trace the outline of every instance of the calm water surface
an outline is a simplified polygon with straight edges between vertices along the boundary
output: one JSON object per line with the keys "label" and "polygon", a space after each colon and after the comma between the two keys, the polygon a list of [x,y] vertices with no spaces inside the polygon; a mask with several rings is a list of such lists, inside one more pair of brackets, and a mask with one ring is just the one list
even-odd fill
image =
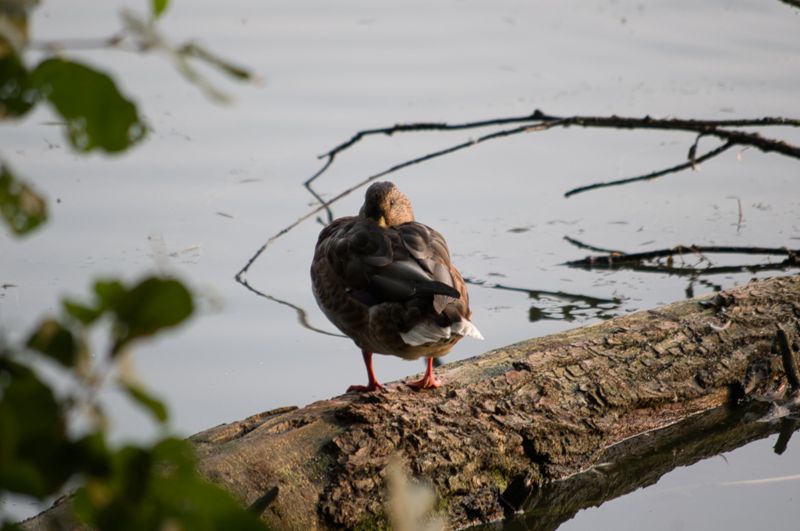
{"label": "calm water surface", "polygon": [[[50,198],[52,222],[22,242],[0,233],[0,283],[15,285],[0,291],[0,330],[18,339],[66,295],[84,297],[95,277],[112,274],[132,280],[161,268],[183,278],[201,295],[201,310],[188,326],[142,345],[134,356],[139,376],[170,403],[174,430],[186,434],[285,404],[301,405],[338,394],[364,379],[362,361],[352,343],[300,328],[292,311],[250,293],[234,282],[233,276],[263,241],[307,211],[314,202],[300,184],[321,165],[316,156],[362,129],[414,121],[465,121],[525,114],[538,107],[551,114],[607,114],[721,118],[800,115],[800,11],[776,0],[635,2],[624,1],[263,2],[175,1],[163,22],[164,33],[176,41],[194,37],[213,50],[255,70],[265,80],[261,86],[238,86],[208,71],[209,79],[236,98],[232,106],[215,106],[179,76],[166,59],[115,52],[83,52],[75,55],[115,74],[124,91],[137,99],[153,130],[148,142],[122,157],[72,155],[47,111],[40,110],[19,126],[0,127],[1,155]],[[487,340],[461,342],[446,361],[466,358],[514,341],[685,298],[690,279],[645,273],[570,270],[558,264],[587,254],[563,239],[565,235],[602,247],[636,251],[685,244],[800,246],[800,164],[750,150],[729,153],[702,168],[653,182],[563,198],[563,192],[581,184],[644,173],[682,162],[694,137],[678,134],[569,129],[513,137],[405,170],[392,177],[412,199],[418,219],[444,232],[460,271],[477,282],[520,289],[471,288],[474,318]],[[797,480],[730,487],[721,482],[800,474],[800,446],[794,440],[781,458],[771,454],[772,438],[665,476],[658,484],[580,514],[563,529],[749,529],[766,521],[786,530],[796,521]],[[310,219],[277,242],[252,268],[247,279],[256,288],[305,308],[313,325],[332,330],[312,299],[307,271],[320,225]],[[374,138],[343,154],[316,188],[327,197],[394,163],[470,138],[471,133],[431,134]],[[104,36],[114,31],[121,6],[144,10],[146,2],[45,1],[33,22],[33,35],[40,39]],[[118,439],[149,437],[149,423],[112,391],[106,395]],[[375,366],[380,379],[390,381],[421,371],[421,364],[379,357]],[[696,295],[746,282],[752,273],[709,276],[690,284]],[[616,302],[598,306],[537,293],[560,292]],[[362,198],[361,191],[335,205],[335,215],[355,213]],[[789,141],[800,142],[799,131],[775,131]]]}

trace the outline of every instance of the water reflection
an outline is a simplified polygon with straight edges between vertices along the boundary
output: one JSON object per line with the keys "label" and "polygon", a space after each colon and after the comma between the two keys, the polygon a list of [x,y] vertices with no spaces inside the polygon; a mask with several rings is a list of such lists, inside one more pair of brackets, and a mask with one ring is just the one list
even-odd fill
{"label": "water reflection", "polygon": [[568,293],[563,291],[553,291],[514,287],[466,277],[465,283],[491,289],[511,291],[525,293],[540,304],[531,305],[528,311],[530,322],[536,322],[542,320],[560,320],[571,322],[577,319],[585,319],[589,318],[608,319],[618,314],[615,310],[619,309],[624,299],[615,297],[608,299],[579,294]]}
{"label": "water reflection", "polygon": [[648,435],[625,441],[606,450],[600,465],[564,480],[539,488],[533,486],[525,488],[523,481],[513,481],[503,495],[507,501],[509,517],[506,521],[471,528],[475,531],[503,530],[508,531],[526,530],[533,531],[554,530],[575,516],[581,509],[597,506],[641,488],[656,484],[663,475],[679,467],[691,465],[700,461],[735,449],[778,432],[780,435],[773,451],[779,455],[785,450],[790,438],[800,426],[800,421],[793,416],[767,423],[763,419],[769,408],[768,404],[756,402],[745,407],[732,409],[720,408]]}
{"label": "water reflection", "polygon": [[339,333],[332,332],[315,327],[309,321],[307,311],[300,306],[284,299],[280,299],[274,296],[259,290],[250,285],[248,281],[245,277],[237,277],[236,280],[238,282],[248,290],[256,295],[275,303],[290,308],[296,312],[298,324],[305,329],[321,334],[337,337],[347,337]]}
{"label": "water reflection", "polygon": [[[631,253],[594,246],[568,236],[564,236],[565,240],[576,247],[603,254],[590,256],[562,264],[569,267],[590,270],[626,270],[645,273],[653,273],[669,276],[689,277],[685,293],[686,298],[693,298],[695,294],[695,285],[701,285],[715,292],[721,291],[723,286],[706,278],[717,275],[755,274],[765,272],[786,272],[800,267],[800,250],[792,250],[785,248],[739,247],[716,247],[680,246],[641,253]],[[716,265],[705,255],[714,253],[730,256],[759,255],[772,255],[787,256],[780,262],[756,263],[737,263],[722,265]],[[693,264],[689,264],[684,261],[685,256],[695,256],[697,261]]]}

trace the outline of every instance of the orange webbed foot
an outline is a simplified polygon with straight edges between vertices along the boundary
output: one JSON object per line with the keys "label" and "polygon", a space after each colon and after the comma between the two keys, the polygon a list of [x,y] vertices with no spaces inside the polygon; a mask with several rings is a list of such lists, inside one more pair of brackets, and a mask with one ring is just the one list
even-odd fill
{"label": "orange webbed foot", "polygon": [[434,389],[442,386],[442,382],[433,374],[433,358],[428,358],[426,371],[423,377],[419,380],[408,382],[406,382],[406,385],[416,390],[425,389]]}
{"label": "orange webbed foot", "polygon": [[386,390],[384,386],[376,381],[371,383],[367,385],[352,385],[348,387],[347,392],[368,392],[381,391]]}

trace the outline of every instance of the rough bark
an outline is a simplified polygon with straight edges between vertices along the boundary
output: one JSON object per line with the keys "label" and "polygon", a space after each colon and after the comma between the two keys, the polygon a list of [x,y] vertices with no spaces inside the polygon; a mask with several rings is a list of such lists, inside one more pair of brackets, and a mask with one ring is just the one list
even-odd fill
{"label": "rough bark", "polygon": [[780,432],[774,451],[782,454],[791,436],[800,426],[800,422],[790,418],[782,418],[772,422],[765,422],[764,417],[770,415],[767,404],[755,402],[745,407],[719,407],[709,412],[694,416],[665,428],[629,439],[607,449],[594,467],[560,481],[555,481],[543,486],[526,485],[524,480],[518,480],[507,488],[502,498],[521,510],[507,520],[473,528],[474,531],[493,531],[505,528],[544,531],[554,531],[563,523],[571,519],[582,509],[599,506],[608,501],[656,483],[663,475],[679,467],[689,466],[701,460],[731,451],[743,445]]}
{"label": "rough bark", "polygon": [[[584,470],[603,470],[603,463],[631,455],[648,456],[654,440],[669,441],[669,430],[656,440],[651,434],[685,419],[708,424],[709,431],[718,434],[713,445],[698,442],[696,447],[721,448],[768,433],[758,425],[734,436],[723,408],[756,397],[777,398],[789,391],[781,357],[774,347],[778,323],[786,332],[795,351],[800,329],[800,276],[755,282],[705,298],[681,302],[551,336],[525,341],[438,369],[445,386],[435,391],[414,392],[397,385],[388,392],[340,396],[304,407],[275,410],[202,432],[190,438],[198,450],[202,472],[260,512],[275,529],[372,528],[386,525],[384,471],[391,457],[400,453],[412,475],[430,481],[440,500],[439,507],[453,529],[498,519],[517,510],[535,508],[544,499],[533,492],[555,496],[569,510],[599,502],[590,495],[581,501],[566,500],[575,489],[557,491],[547,486],[559,480],[589,483]],[[670,469],[654,462],[635,484],[608,476],[619,494],[651,482]],[[705,455],[700,451],[685,454],[695,460]],[[696,414],[716,410],[701,417]]]}

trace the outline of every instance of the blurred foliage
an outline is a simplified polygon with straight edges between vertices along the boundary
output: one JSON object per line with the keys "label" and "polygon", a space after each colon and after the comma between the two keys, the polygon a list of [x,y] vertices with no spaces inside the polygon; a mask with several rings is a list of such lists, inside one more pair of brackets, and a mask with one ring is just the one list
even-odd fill
{"label": "blurred foliage", "polygon": [[[115,366],[123,351],[138,340],[183,323],[193,312],[191,293],[177,280],[151,277],[128,287],[115,279],[95,283],[93,300],[87,302],[63,301],[62,316],[47,316],[31,333],[24,348],[0,350],[0,494],[15,493],[42,500],[61,493],[70,480],[79,479],[82,485],[71,500],[75,516],[82,522],[100,530],[180,529],[189,530],[241,529],[246,530],[266,529],[256,515],[244,510],[230,494],[204,480],[198,472],[190,443],[168,436],[149,445],[126,445],[114,449],[108,444],[103,428],[108,425],[96,392],[113,378],[130,399],[163,425],[168,419],[167,408],[129,373]],[[97,355],[86,341],[94,327],[108,327],[113,341],[105,355]],[[47,359],[68,389],[59,393],[34,369]],[[79,434],[70,433],[69,423],[82,414],[88,427]]]}
{"label": "blurred foliage", "polygon": [[[157,22],[168,8],[169,0],[150,0],[150,14],[144,17],[128,10],[121,11],[121,30],[107,38],[82,41],[52,42],[38,45],[29,39],[27,22],[31,10],[38,5],[38,0],[0,0],[0,120],[22,119],[41,103],[47,103],[63,126],[70,147],[80,153],[101,152],[113,154],[128,150],[146,138],[148,128],[135,103],[123,94],[112,77],[95,67],[65,58],[64,53],[72,45],[82,48],[89,43],[94,47],[139,52],[157,51],[171,59],[180,73],[209,97],[218,102],[228,101],[228,97],[207,80],[194,66],[193,61],[198,61],[238,81],[254,81],[252,73],[220,57],[194,42],[174,45],[158,31]],[[23,236],[35,229],[45,220],[46,201],[21,179],[7,178],[4,170],[0,199],[0,205],[6,225],[15,236]],[[24,220],[15,214],[21,210],[5,191],[10,182],[25,193],[28,205],[37,204],[42,215],[33,215]],[[45,50],[44,58],[32,66],[26,65],[25,54],[32,47]]]}
{"label": "blurred foliage", "polygon": [[14,235],[18,236],[23,235],[34,229],[46,220],[47,216],[46,202],[27,184],[15,178],[7,166],[0,161],[0,216]]}
{"label": "blurred foliage", "polygon": [[107,75],[81,64],[57,58],[50,58],[40,63],[31,74],[31,83],[39,95],[40,99],[45,99],[51,103],[56,111],[65,121],[69,141],[73,149],[84,152],[99,149],[111,153],[125,150],[145,137],[146,127],[139,116],[135,105],[121,95],[111,78]]}
{"label": "blurred foliage", "polygon": [[[123,359],[135,342],[184,323],[194,311],[193,297],[186,287],[176,279],[151,277],[129,286],[116,279],[96,281],[89,301],[64,300],[61,305],[61,315],[44,317],[21,346],[13,347],[0,343],[0,499],[11,493],[44,501],[78,488],[69,501],[77,520],[98,530],[168,530],[266,529],[257,516],[243,509],[231,495],[200,477],[190,443],[167,435],[150,444],[114,446],[107,441],[106,427],[110,425],[97,394],[112,384],[154,420],[164,436],[169,416],[167,407],[138,380]],[[143,141],[148,129],[135,104],[119,90],[113,78],[94,67],[65,58],[62,47],[49,44],[37,65],[28,66],[23,58],[30,47],[27,20],[38,0],[0,0],[0,120],[22,120],[41,103],[48,104],[60,121],[72,151],[120,153]],[[178,60],[178,70],[209,94],[218,95],[188,64],[188,59],[198,59],[236,79],[250,79],[251,75],[192,43],[173,48],[156,32],[155,23],[168,9],[168,0],[151,0],[148,19],[123,12],[123,32],[103,41],[102,47],[115,48],[133,39],[133,51],[165,50]],[[0,217],[14,236],[25,236],[47,220],[47,202],[32,187],[16,176],[0,156]],[[87,340],[97,328],[108,330],[108,347],[100,353]],[[0,530],[17,529],[0,508]]]}
{"label": "blurred foliage", "polygon": [[168,0],[152,0],[152,5],[151,5],[154,18],[160,17],[166,9],[168,5]]}

